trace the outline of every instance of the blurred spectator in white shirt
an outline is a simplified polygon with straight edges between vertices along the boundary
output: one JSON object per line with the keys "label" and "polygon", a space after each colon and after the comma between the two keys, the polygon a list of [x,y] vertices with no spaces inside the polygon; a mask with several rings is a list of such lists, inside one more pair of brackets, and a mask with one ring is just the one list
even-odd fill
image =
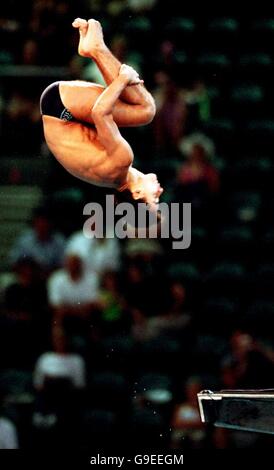
{"label": "blurred spectator in white shirt", "polygon": [[85,271],[81,257],[77,254],[72,253],[66,256],[64,268],[52,274],[48,281],[48,291],[49,303],[53,310],[53,322],[57,322],[60,327],[64,318],[68,316],[85,320],[89,319],[94,307],[95,307],[98,299],[98,287],[99,281],[96,273]]}
{"label": "blurred spectator in white shirt", "polygon": [[78,354],[69,351],[68,343],[67,339],[62,330],[57,327],[53,329],[53,351],[43,353],[38,359],[35,366],[33,377],[34,386],[37,391],[42,390],[47,380],[58,379],[68,379],[74,387],[80,389],[85,387],[85,376],[86,372],[85,367],[85,363],[82,357]]}
{"label": "blurred spectator in white shirt", "polygon": [[71,235],[71,236],[67,241],[65,249],[66,254],[73,253],[77,253],[82,260],[85,268],[88,272],[96,272],[101,278],[104,273],[108,271],[119,271],[121,254],[119,243],[117,239],[105,237],[106,238],[87,238],[81,230]]}
{"label": "blurred spectator in white shirt", "polygon": [[0,417],[0,450],[7,449],[18,449],[18,442],[17,431],[15,426],[8,418],[4,417]]}

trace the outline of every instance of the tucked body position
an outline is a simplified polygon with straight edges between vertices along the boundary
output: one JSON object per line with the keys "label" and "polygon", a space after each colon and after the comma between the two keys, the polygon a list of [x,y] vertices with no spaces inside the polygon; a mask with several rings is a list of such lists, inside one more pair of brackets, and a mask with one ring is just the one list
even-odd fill
{"label": "tucked body position", "polygon": [[154,173],[144,174],[133,167],[134,154],[129,144],[122,136],[119,128],[145,125],[151,122],[155,114],[155,105],[153,97],[146,89],[138,74],[132,67],[120,63],[112,54],[105,44],[100,23],[92,19],[87,21],[78,17],[71,25],[79,30],[79,42],[78,51],[80,55],[92,59],[97,65],[106,83],[106,87],[93,83],[78,80],[68,81],[61,81],[53,83],[46,88],[41,97],[41,109],[45,139],[50,150],[63,167],[74,176],[91,184],[113,188],[122,194],[124,191],[133,200],[145,202],[153,209],[157,210],[159,198],[163,191]]}

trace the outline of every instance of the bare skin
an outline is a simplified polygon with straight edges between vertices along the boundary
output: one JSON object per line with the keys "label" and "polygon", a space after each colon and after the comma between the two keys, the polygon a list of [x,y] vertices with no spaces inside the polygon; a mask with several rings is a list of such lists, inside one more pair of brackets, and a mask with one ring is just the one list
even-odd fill
{"label": "bare skin", "polygon": [[132,149],[121,135],[118,126],[137,126],[146,124],[153,119],[155,112],[155,106],[153,98],[145,88],[137,72],[132,68],[126,65],[122,65],[111,53],[104,42],[102,30],[100,23],[94,20],[87,21],[79,18],[73,22],[73,27],[79,29],[79,44],[78,51],[80,55],[93,59],[99,68],[107,84],[106,88],[96,84],[79,81],[61,82],[60,87],[60,96],[64,105],[79,122],[67,122],[51,116],[43,115],[43,122],[45,138],[50,149],[59,162],[73,175],[92,184],[117,188],[127,187],[132,193],[134,199],[144,198],[149,204],[157,204],[162,190],[154,174],[145,175],[132,167],[133,157]]}

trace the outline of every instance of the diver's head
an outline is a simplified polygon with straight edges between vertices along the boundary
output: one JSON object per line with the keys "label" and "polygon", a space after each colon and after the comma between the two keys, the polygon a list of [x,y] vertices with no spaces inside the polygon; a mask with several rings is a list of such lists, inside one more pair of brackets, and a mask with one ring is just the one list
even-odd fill
{"label": "diver's head", "polygon": [[130,190],[132,197],[134,201],[141,202],[145,203],[149,205],[151,210],[157,210],[159,203],[159,198],[163,191],[163,189],[158,181],[156,174],[152,173],[147,174],[142,174],[138,175],[138,178],[131,183],[128,188]]}

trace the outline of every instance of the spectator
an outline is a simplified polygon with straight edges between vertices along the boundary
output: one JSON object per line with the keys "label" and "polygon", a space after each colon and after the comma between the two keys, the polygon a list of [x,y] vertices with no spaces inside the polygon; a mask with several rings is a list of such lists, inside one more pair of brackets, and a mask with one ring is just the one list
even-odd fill
{"label": "spectator", "polygon": [[[40,279],[39,270],[35,262],[32,259],[24,258],[18,260],[15,266],[16,280],[6,288],[4,299],[4,311],[1,317],[1,349],[2,353],[9,357],[10,366],[22,365],[27,366],[32,366],[33,361],[41,351],[47,345],[50,325],[45,283]],[[13,348],[16,343],[16,349]]]}
{"label": "spectator", "polygon": [[219,191],[219,177],[218,172],[211,161],[214,156],[214,145],[212,141],[203,134],[195,133],[190,136],[182,140],[180,147],[182,152],[187,156],[187,160],[179,170],[177,181],[183,186],[204,184],[208,192],[215,193]]}
{"label": "spectator", "polygon": [[5,395],[4,391],[0,389],[0,450],[9,449],[19,449],[17,430],[15,424],[7,417],[4,409]]}
{"label": "spectator", "polygon": [[185,384],[185,399],[175,407],[175,408],[172,420],[172,430],[173,428],[172,439],[174,448],[180,448],[182,444],[186,445],[190,448],[202,448],[205,437],[205,431],[204,424],[201,422],[197,399],[197,394],[203,389],[201,379],[197,377],[190,377]]}
{"label": "spectator", "polygon": [[77,253],[82,260],[84,268],[90,273],[96,273],[100,277],[107,271],[118,271],[120,264],[120,248],[118,240],[114,238],[96,238],[95,236],[91,238],[87,238],[82,231],[80,231],[71,235],[71,236],[67,241],[65,250],[67,254],[72,253]]}
{"label": "spectator", "polygon": [[114,334],[116,330],[118,333],[126,328],[129,323],[129,317],[126,311],[126,303],[120,291],[117,273],[113,272],[106,272],[103,277],[99,296],[99,307],[101,320],[101,324],[105,334],[109,333]]}
{"label": "spectator", "polygon": [[9,449],[17,449],[19,448],[18,443],[17,431],[15,426],[12,422],[12,421],[5,417],[0,417],[0,450]]}
{"label": "spectator", "polygon": [[[19,319],[20,317],[30,319],[37,314],[37,312],[46,308],[47,304],[47,297],[45,285],[43,281],[40,277],[39,268],[34,260],[31,258],[24,257],[18,259],[14,267],[14,269],[16,276],[16,281],[8,286],[5,292],[4,306],[7,312],[15,316]],[[39,317],[39,321],[41,321],[41,317]]]}
{"label": "spectator", "polygon": [[193,84],[191,89],[185,91],[185,98],[188,108],[189,112],[188,129],[194,129],[201,126],[205,122],[209,121],[211,114],[210,99],[208,91],[205,84],[202,80],[196,80]]}
{"label": "spectator", "polygon": [[199,222],[206,220],[206,214],[214,213],[211,206],[215,201],[215,195],[219,193],[220,182],[219,173],[217,169],[211,161],[214,151],[214,146],[210,139],[202,134],[196,133],[182,140],[180,147],[183,153],[187,156],[187,160],[182,165],[178,172],[176,184],[174,192],[176,201],[191,202],[194,219],[196,222],[196,216]]}
{"label": "spectator", "polygon": [[48,380],[55,379],[68,379],[75,388],[78,389],[84,388],[86,383],[85,374],[85,364],[83,359],[80,355],[70,352],[68,341],[62,330],[57,327],[53,329],[52,343],[53,342],[53,351],[43,353],[38,359],[35,366],[33,377],[34,386],[37,391],[42,390]]}
{"label": "spectator", "polygon": [[24,43],[23,42],[22,59],[22,63],[25,65],[36,65],[38,64],[39,56],[39,48],[37,42],[35,38],[29,37],[31,38],[26,39]]}
{"label": "spectator", "polygon": [[33,382],[36,394],[32,419],[32,435],[31,440],[35,448],[45,447],[52,448],[74,445],[77,439],[78,423],[77,419],[79,408],[81,408],[86,384],[86,365],[84,360],[81,355],[73,352],[71,346],[69,339],[59,327],[54,326],[52,336],[52,351],[45,352],[38,359],[35,365],[33,376]]}
{"label": "spectator", "polygon": [[82,260],[78,254],[66,254],[64,268],[52,274],[49,279],[48,284],[49,303],[53,309],[53,318],[59,326],[63,323],[64,318],[69,317],[81,319],[85,322],[90,319],[90,315],[96,306],[98,301],[98,276],[93,272],[89,272],[84,269]]}
{"label": "spectator", "polygon": [[242,331],[235,331],[230,338],[231,351],[229,355],[224,359],[222,367],[222,374],[224,386],[229,389],[232,386],[236,388],[266,388],[272,386],[272,377],[274,370],[274,352],[272,347],[268,346],[257,340],[247,333]]}
{"label": "spectator", "polygon": [[28,155],[31,153],[37,153],[40,149],[42,137],[40,122],[39,109],[37,104],[26,90],[19,90],[17,89],[10,95],[8,99],[2,115],[2,122],[1,137],[2,149],[5,153],[14,155],[18,154],[22,157],[22,154]]}
{"label": "spectator", "polygon": [[133,259],[128,261],[124,275],[123,286],[127,303],[130,310],[136,308],[142,311],[147,316],[157,315],[166,310],[167,303],[168,291],[166,280],[161,271],[157,272],[156,270],[147,269],[146,270],[142,260]]}
{"label": "spectator", "polygon": [[133,310],[133,315],[134,323],[132,331],[133,335],[137,341],[145,341],[162,335],[179,336],[186,330],[190,323],[190,315],[185,310],[185,296],[186,296],[184,287],[178,282],[173,282],[170,287],[170,298],[166,310],[160,311],[160,314],[147,318],[141,310]]}
{"label": "spectator", "polygon": [[40,267],[44,273],[46,275],[60,266],[62,261],[64,248],[64,238],[61,234],[54,231],[48,211],[44,208],[39,208],[35,210],[32,221],[32,227],[24,231],[15,242],[10,254],[11,263],[14,264],[18,259],[26,257],[31,257]]}
{"label": "spectator", "polygon": [[170,155],[173,151],[177,155],[179,143],[184,135],[184,129],[187,115],[186,114],[186,106],[182,91],[174,79],[164,71],[160,71],[156,73],[155,81],[158,87],[154,93],[157,111],[154,120],[154,132],[156,145],[158,149],[164,151],[166,155]]}

